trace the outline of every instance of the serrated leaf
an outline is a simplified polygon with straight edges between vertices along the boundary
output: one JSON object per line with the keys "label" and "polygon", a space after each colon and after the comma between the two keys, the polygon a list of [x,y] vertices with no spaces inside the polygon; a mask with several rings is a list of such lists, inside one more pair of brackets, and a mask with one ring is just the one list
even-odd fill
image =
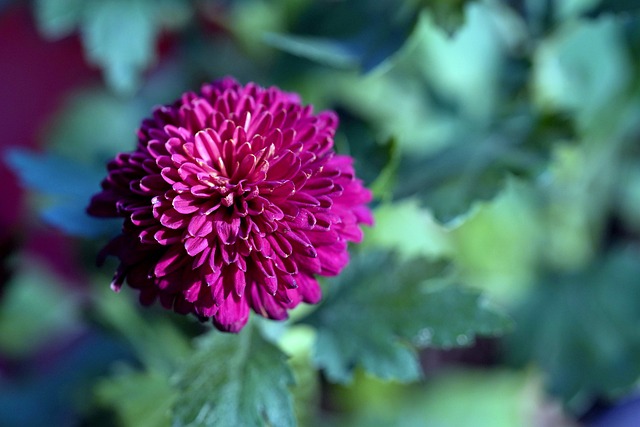
{"label": "serrated leaf", "polygon": [[401,381],[412,381],[418,379],[421,373],[414,346],[422,347],[427,346],[448,347],[471,344],[476,334],[496,335],[508,328],[509,320],[486,302],[478,292],[453,286],[428,289],[424,286],[425,280],[440,270],[422,260],[399,262],[388,254],[374,253],[357,257],[332,285],[322,305],[304,321],[317,328],[318,337],[315,347],[315,361],[331,381],[346,383],[352,379],[354,367],[360,366],[370,373],[384,379],[395,379]]}
{"label": "serrated leaf", "polygon": [[176,379],[180,394],[175,406],[174,426],[199,426],[234,427],[238,426],[255,427],[267,425],[287,427],[295,425],[292,398],[288,386],[294,381],[284,353],[263,338],[255,327],[249,325],[236,335],[211,332],[198,341],[198,350],[186,360]]}
{"label": "serrated leaf", "polygon": [[509,359],[519,365],[528,365],[533,361],[543,370],[547,384],[552,393],[562,398],[574,408],[581,409],[595,398],[616,396],[632,387],[640,376],[640,336],[636,330],[640,320],[640,266],[637,249],[613,249],[607,256],[586,266],[585,270],[547,276],[513,314],[518,327],[507,339]]}
{"label": "serrated leaf", "polygon": [[170,387],[170,382],[166,376],[157,372],[150,371],[148,372],[134,372],[120,373],[112,377],[101,380],[96,386],[95,391],[98,403],[103,406],[112,407],[116,412],[124,427],[169,427],[171,423],[171,410],[176,397],[175,391]]}

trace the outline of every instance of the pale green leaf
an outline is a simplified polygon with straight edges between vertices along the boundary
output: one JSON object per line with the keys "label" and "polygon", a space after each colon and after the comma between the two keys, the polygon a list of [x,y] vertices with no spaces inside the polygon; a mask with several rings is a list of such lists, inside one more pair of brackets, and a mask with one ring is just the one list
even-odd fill
{"label": "pale green leaf", "polygon": [[408,258],[421,256],[434,259],[446,257],[452,254],[452,245],[446,229],[435,219],[429,210],[421,207],[416,199],[406,199],[398,202],[382,204],[374,210],[375,226],[366,230],[365,244],[377,247],[381,247],[396,251],[401,255]]}
{"label": "pale green leaf", "polygon": [[514,300],[527,289],[535,278],[545,231],[541,216],[540,208],[532,188],[526,184],[512,179],[508,181],[503,191],[491,201],[477,203],[469,213],[453,221],[449,235],[456,263],[460,269],[464,283],[481,289],[502,301],[508,302]]}
{"label": "pale green leaf", "polygon": [[534,425],[545,425],[557,427],[571,427],[576,425],[563,410],[560,403],[545,395],[539,373],[532,371],[519,371],[503,369],[466,370],[451,370],[445,374],[432,377],[420,387],[398,389],[391,383],[382,383],[369,377],[360,377],[358,382],[346,393],[340,393],[338,398],[341,403],[347,400],[352,415],[340,426],[359,427],[418,427],[423,426],[456,427],[466,426],[481,427],[530,427]]}
{"label": "pale green leaf", "polygon": [[611,17],[603,17],[593,21],[571,21],[558,29],[553,35],[541,43],[533,58],[533,73],[532,78],[534,101],[544,108],[557,111],[568,111],[576,114],[579,123],[586,125],[600,114],[603,109],[615,102],[619,97],[624,95],[631,78],[630,59],[623,44],[620,23]]}
{"label": "pale green leaf", "polygon": [[58,39],[70,35],[74,30],[81,17],[83,6],[83,0],[36,0],[34,3],[34,9],[36,22],[40,31],[47,37],[53,39]]}
{"label": "pale green leaf", "polygon": [[145,0],[105,0],[97,2],[93,2],[86,8],[81,26],[82,38],[89,61],[103,68],[107,82],[117,91],[129,94],[138,85],[141,72],[151,63],[155,55],[155,39],[158,29],[156,25],[153,3]]}

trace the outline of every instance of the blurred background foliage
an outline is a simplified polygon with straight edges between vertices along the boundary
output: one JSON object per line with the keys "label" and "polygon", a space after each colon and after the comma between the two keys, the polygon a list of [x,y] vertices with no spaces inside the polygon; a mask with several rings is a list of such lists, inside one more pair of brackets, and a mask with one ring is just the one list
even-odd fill
{"label": "blurred background foliage", "polygon": [[[3,139],[0,295],[0,426],[76,425],[81,426],[257,425],[346,426],[633,426],[640,417],[640,144],[640,3],[632,0],[137,0],[3,0],[0,4]],[[317,308],[301,307],[285,325],[256,319],[238,336],[219,335],[196,321],[156,309],[139,309],[133,290],[116,296],[108,288],[111,268],[95,269],[93,256],[120,225],[88,218],[83,211],[105,172],[104,163],[117,152],[133,150],[137,125],[156,104],[172,102],[179,94],[226,75],[298,92],[318,110],[335,109],[341,116],[336,148],[355,157],[357,172],[374,191],[376,226],[367,230],[364,244],[352,250],[353,262],[340,278],[325,281],[325,301]]]}

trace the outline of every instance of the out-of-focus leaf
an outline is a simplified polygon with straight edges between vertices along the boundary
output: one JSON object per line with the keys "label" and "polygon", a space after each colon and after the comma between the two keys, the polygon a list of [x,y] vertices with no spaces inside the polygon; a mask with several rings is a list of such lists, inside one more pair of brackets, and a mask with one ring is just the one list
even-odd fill
{"label": "out-of-focus leaf", "polygon": [[640,166],[635,158],[624,164],[621,176],[621,181],[627,184],[621,187],[621,190],[619,194],[618,207],[620,215],[626,226],[636,231],[640,231]]}
{"label": "out-of-focus leaf", "polygon": [[77,295],[70,294],[70,290],[66,289],[53,274],[40,266],[35,261],[24,258],[20,267],[6,286],[0,307],[0,350],[8,354],[16,355],[23,355],[52,339],[59,335],[78,332],[81,328],[79,320],[79,301]]}
{"label": "out-of-focus leaf", "polygon": [[387,254],[373,252],[362,255],[353,260],[351,264],[332,285],[321,306],[304,321],[317,329],[318,336],[315,347],[315,363],[326,372],[329,379],[335,382],[345,383],[350,381],[355,367],[360,366],[370,373],[384,379],[394,379],[405,382],[419,379],[421,372],[413,345],[421,347],[428,346],[447,347],[469,345],[476,334],[497,335],[509,327],[509,320],[476,292],[454,286],[438,287],[434,289],[426,289],[424,281],[440,271],[424,261],[399,262]]}
{"label": "out-of-focus leaf", "polygon": [[640,321],[640,267],[638,250],[630,248],[623,250],[615,250],[598,261],[586,266],[583,271],[549,276],[539,287],[535,288],[514,315],[518,327],[507,338],[510,359],[521,366],[534,362],[543,370],[550,391],[565,400],[576,410],[581,410],[595,398],[603,396],[615,396],[634,385],[640,376],[640,337],[637,326]]}
{"label": "out-of-focus leaf", "polygon": [[[87,408],[91,402],[92,395],[89,391],[91,386],[96,379],[106,374],[115,361],[132,361],[132,355],[115,337],[90,331],[81,335],[75,335],[73,340],[68,339],[61,342],[62,346],[49,347],[26,363],[19,363],[20,369],[11,370],[9,375],[0,382],[0,425],[6,427],[57,426],[80,425],[80,412]],[[115,425],[113,420],[106,414],[101,414],[99,423],[86,423],[92,426]],[[32,317],[37,317],[31,312]]]}
{"label": "out-of-focus leaf", "polygon": [[586,126],[611,104],[624,94],[630,82],[630,61],[620,33],[620,22],[611,17],[602,17],[596,20],[572,22],[563,26],[551,37],[543,41],[533,57],[534,63],[533,76],[534,100],[543,108],[555,111],[567,111],[576,114],[577,120],[582,126]]}
{"label": "out-of-focus leaf", "polygon": [[279,341],[279,347],[290,357],[289,362],[294,376],[295,384],[291,389],[293,397],[296,417],[298,426],[310,426],[315,425],[318,415],[320,396],[320,378],[314,365],[311,360],[311,352],[313,341],[315,337],[315,331],[304,325],[297,325],[292,327],[288,327],[282,338]]}
{"label": "out-of-focus leaf", "polygon": [[545,255],[548,262],[555,268],[570,270],[581,267],[593,259],[597,249],[599,233],[594,231],[601,227],[601,214],[604,201],[593,190],[593,180],[602,181],[602,176],[593,173],[593,163],[599,160],[591,158],[583,146],[566,146],[558,145],[551,160],[548,171],[543,182],[547,199],[546,214],[548,227],[545,234]]}
{"label": "out-of-focus leaf", "polygon": [[121,294],[117,294],[105,286],[96,294],[94,314],[97,320],[104,325],[115,330],[127,340],[144,366],[151,371],[168,374],[174,371],[179,362],[189,354],[190,348],[188,340],[185,335],[168,316],[164,311],[152,317],[151,313],[141,313],[136,302]]}
{"label": "out-of-focus leaf", "polygon": [[496,195],[503,187],[508,176],[513,173],[529,176],[534,175],[543,164],[546,148],[539,150],[529,147],[534,130],[534,118],[525,113],[513,116],[491,129],[475,130],[469,129],[467,134],[459,136],[450,146],[435,153],[403,156],[400,162],[394,195],[398,198],[411,197],[419,197],[425,205],[430,207],[437,218],[444,221],[448,221],[468,211],[474,201],[486,200]]}
{"label": "out-of-focus leaf", "polygon": [[453,120],[437,110],[435,103],[430,97],[428,90],[421,81],[404,76],[385,72],[371,74],[363,78],[353,75],[330,76],[324,84],[333,91],[336,102],[341,105],[352,115],[370,124],[373,129],[374,141],[387,141],[394,140],[401,152],[417,153],[432,152],[446,145],[453,131]]}
{"label": "out-of-focus leaf", "polygon": [[466,11],[468,18],[464,26],[451,39],[436,25],[429,14],[423,13],[414,31],[399,53],[364,80],[347,75],[326,84],[335,88],[337,101],[353,114],[371,123],[378,141],[394,139],[401,154],[397,173],[389,181],[396,183],[393,194],[397,198],[419,196],[422,202],[432,210],[437,218],[447,220],[467,211],[474,200],[490,198],[500,190],[508,173],[527,175],[537,173],[546,154],[545,138],[533,138],[539,120],[526,105],[515,105],[507,117],[497,113],[498,108],[511,94],[510,90],[519,90],[526,80],[520,74],[513,85],[502,85],[501,77],[508,74],[506,56],[524,37],[524,25],[515,13],[493,4],[469,5]]}
{"label": "out-of-focus leaf", "polygon": [[35,2],[35,12],[39,28],[44,35],[51,38],[62,38],[79,27],[87,61],[102,68],[108,85],[117,92],[123,94],[130,94],[137,88],[142,72],[155,60],[156,40],[161,28],[177,28],[187,22],[192,12],[192,6],[185,0],[40,0]]}
{"label": "out-of-focus leaf", "polygon": [[154,60],[155,52],[154,46],[157,30],[155,21],[153,3],[145,0],[102,0],[98,2],[91,2],[85,11],[81,27],[82,38],[89,61],[99,66],[104,70],[106,80],[115,90],[125,93],[130,93],[138,86],[141,72]]}
{"label": "out-of-focus leaf", "polygon": [[20,178],[24,185],[34,190],[47,194],[63,194],[72,197],[78,197],[93,193],[96,188],[95,184],[101,182],[98,173],[80,164],[53,154],[40,154],[21,149],[9,150],[6,156],[6,160],[13,170]]}
{"label": "out-of-focus leaf", "polygon": [[398,68],[411,67],[428,80],[436,92],[453,104],[459,115],[470,119],[475,122],[486,123],[495,113],[503,98],[501,82],[502,68],[505,63],[505,54],[522,43],[525,33],[522,22],[513,11],[498,4],[478,3],[473,2],[465,9],[466,23],[450,38],[441,28],[434,24],[433,19],[429,14],[423,13],[417,26],[401,53],[396,57],[394,66]]}
{"label": "out-of-focus leaf", "polygon": [[[285,43],[280,40],[270,44],[295,55],[318,61],[325,64],[340,67],[358,67],[367,72],[373,69],[397,51],[405,41],[412,28],[419,8],[411,2],[401,4],[392,0],[381,0],[374,3],[364,0],[354,0],[347,2],[335,2],[330,5],[314,2],[302,13],[291,33],[299,34]],[[306,52],[298,42],[303,42],[310,51]],[[331,40],[325,40],[328,34]]]}
{"label": "out-of-focus leaf", "polygon": [[401,388],[395,384],[364,376],[357,377],[357,381],[350,389],[336,389],[335,403],[349,415],[338,426],[361,427],[414,427],[427,426],[450,427],[470,426],[477,427],[529,427],[534,426],[575,427],[574,423],[566,416],[559,403],[548,398],[544,392],[538,372],[501,370],[453,370],[441,375],[435,375],[419,387]]}
{"label": "out-of-focus leaf", "polygon": [[453,248],[446,229],[434,219],[429,210],[420,207],[416,199],[407,199],[399,202],[382,204],[374,210],[375,226],[366,230],[365,244],[384,248],[395,251],[408,259],[416,257],[423,257],[435,259],[451,256]]}
{"label": "out-of-focus leaf", "polygon": [[452,36],[459,27],[464,23],[464,6],[472,2],[468,0],[422,0],[420,1],[433,17],[436,24],[448,34]]}
{"label": "out-of-focus leaf", "polygon": [[[596,5],[600,4],[603,0],[554,0],[554,9],[555,15],[558,20],[565,20],[577,17],[593,9]],[[613,0],[617,2],[619,0]]]}
{"label": "out-of-focus leaf", "polygon": [[337,151],[350,155],[355,159],[355,166],[359,178],[373,190],[374,197],[383,199],[389,194],[393,187],[395,172],[399,158],[399,150],[397,142],[393,139],[382,142],[377,140],[372,131],[371,126],[360,118],[354,116],[345,110],[338,108],[337,112],[340,118],[340,126],[335,139]]}
{"label": "out-of-focus leaf", "polygon": [[40,31],[47,37],[53,39],[58,39],[66,36],[72,33],[81,17],[83,6],[83,0],[35,0],[34,5],[35,16]]}
{"label": "out-of-focus leaf", "polygon": [[271,33],[264,33],[264,39],[265,43],[291,54],[309,59],[320,63],[339,68],[352,68],[358,65],[358,57],[348,45],[335,40],[313,37],[290,35]]}
{"label": "out-of-focus leaf", "polygon": [[[564,414],[560,404],[547,398],[541,386],[539,377],[532,372],[498,370],[468,371],[457,371],[449,375],[444,375],[434,380],[426,389],[422,399],[420,408],[424,416],[425,424],[446,427],[466,426],[483,427],[525,427],[546,425],[557,427],[571,427],[575,424]],[[459,411],[462,406],[465,411]]]}
{"label": "out-of-focus leaf", "polygon": [[106,172],[104,166],[105,160],[120,151],[130,151],[135,148],[136,138],[135,132],[144,116],[150,113],[150,106],[144,105],[140,100],[123,99],[112,94],[105,90],[89,90],[75,93],[67,99],[51,121],[46,134],[46,141],[49,148],[62,156],[89,164],[100,164],[102,173]]}
{"label": "out-of-focus leaf", "polygon": [[175,405],[174,426],[219,426],[223,427],[248,426],[246,427],[269,425],[286,427],[295,425],[292,399],[288,386],[294,381],[284,353],[263,338],[255,327],[248,325],[237,335],[211,332],[198,341],[198,350],[184,361],[177,377],[177,386],[180,392]]}
{"label": "out-of-focus leaf", "polygon": [[634,13],[640,11],[640,3],[634,0],[599,0],[597,3],[598,5],[592,13],[596,15],[604,13]]}
{"label": "out-of-focus leaf", "polygon": [[153,371],[137,372],[123,372],[100,381],[95,388],[96,397],[99,405],[114,408],[121,422],[123,427],[167,427],[171,426],[173,404],[177,397],[175,391],[171,388],[169,379],[165,375]]}
{"label": "out-of-focus leaf", "polygon": [[102,179],[102,173],[77,162],[49,153],[38,154],[20,149],[14,149],[7,152],[5,160],[21,181],[24,186],[42,194],[49,199],[49,205],[42,210],[42,216],[48,223],[70,234],[88,237],[103,235],[116,230],[116,221],[100,220],[88,216],[85,211],[90,197],[100,189],[99,183]]}
{"label": "out-of-focus leaf", "polygon": [[450,237],[456,263],[461,270],[463,282],[483,290],[502,301],[508,302],[515,299],[532,284],[540,261],[540,252],[543,241],[544,226],[541,216],[541,207],[531,187],[523,183],[510,179],[505,188],[493,201],[477,203],[466,216],[457,219],[450,232]]}

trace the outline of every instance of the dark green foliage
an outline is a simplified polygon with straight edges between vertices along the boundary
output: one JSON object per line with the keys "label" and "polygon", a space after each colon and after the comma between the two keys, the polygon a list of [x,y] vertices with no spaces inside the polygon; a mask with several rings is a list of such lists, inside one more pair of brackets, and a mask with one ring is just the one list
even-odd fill
{"label": "dark green foliage", "polygon": [[477,292],[453,286],[438,286],[434,288],[426,286],[425,279],[442,273],[442,269],[422,260],[399,262],[391,255],[373,252],[359,255],[339,278],[328,284],[329,292],[323,304],[304,321],[317,329],[318,336],[315,347],[315,362],[325,373],[330,380],[343,383],[350,381],[355,368],[359,366],[380,378],[413,381],[420,377],[421,371],[414,348],[429,346],[446,348],[471,344],[476,334],[493,335],[505,332],[510,323],[507,317],[487,304]]}
{"label": "dark green foliage", "polygon": [[198,341],[198,349],[182,365],[177,375],[177,387],[179,394],[175,406],[174,426],[248,426],[246,427],[269,425],[286,427],[296,425],[293,413],[292,401],[288,388],[293,382],[292,374],[286,362],[286,356],[275,346],[264,339],[255,327],[247,326],[238,336],[215,332],[211,332]]}
{"label": "dark green foliage", "polygon": [[613,397],[634,384],[640,373],[640,337],[637,326],[640,322],[640,266],[637,248],[630,248],[613,251],[601,260],[578,272],[550,275],[534,290],[524,305],[514,312],[517,329],[507,338],[508,354],[513,361],[523,365],[533,360],[547,373],[546,380],[551,391],[574,405],[577,410],[597,396]]}

